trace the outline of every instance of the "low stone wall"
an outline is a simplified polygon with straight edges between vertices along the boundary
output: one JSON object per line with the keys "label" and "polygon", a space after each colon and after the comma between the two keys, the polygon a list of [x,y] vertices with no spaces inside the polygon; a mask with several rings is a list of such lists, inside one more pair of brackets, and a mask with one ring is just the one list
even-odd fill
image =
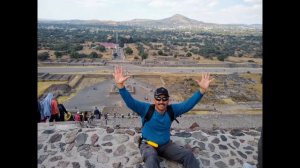
{"label": "low stone wall", "polygon": [[[65,124],[61,124],[57,123],[52,125],[48,123],[38,123],[38,145],[37,143],[38,157],[37,164],[39,168],[54,167],[76,167],[111,168],[121,167],[134,168],[142,168],[144,164],[137,144],[137,140],[140,135],[140,128],[101,127],[87,123]],[[189,129],[182,130],[178,129],[171,131],[171,140],[176,143],[190,149],[198,160],[202,162],[203,168],[209,168],[213,167],[220,168],[224,168],[228,167],[235,168],[241,168],[244,163],[248,163],[253,165],[257,164],[257,151],[258,141],[260,137],[260,129],[237,129],[227,130],[223,129],[203,130],[198,127],[197,124],[193,124]],[[182,168],[181,164],[161,158],[160,166],[170,168]]]}

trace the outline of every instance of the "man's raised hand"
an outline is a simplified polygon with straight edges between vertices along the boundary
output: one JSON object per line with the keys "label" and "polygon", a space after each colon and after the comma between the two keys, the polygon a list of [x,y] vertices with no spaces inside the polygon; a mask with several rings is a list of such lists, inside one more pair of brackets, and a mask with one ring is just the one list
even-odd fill
{"label": "man's raised hand", "polygon": [[202,76],[201,81],[197,80],[195,80],[198,84],[200,88],[201,93],[204,94],[209,87],[210,83],[214,80],[214,78],[210,79],[210,74],[208,73],[202,73]]}
{"label": "man's raised hand", "polygon": [[113,75],[115,79],[116,84],[124,85],[124,82],[131,76],[124,76],[123,71],[123,70],[122,66],[116,66],[114,69],[114,71]]}

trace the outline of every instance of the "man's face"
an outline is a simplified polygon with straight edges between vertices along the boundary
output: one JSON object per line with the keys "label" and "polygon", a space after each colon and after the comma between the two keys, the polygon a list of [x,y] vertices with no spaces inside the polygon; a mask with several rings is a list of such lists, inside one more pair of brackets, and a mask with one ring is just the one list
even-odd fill
{"label": "man's face", "polygon": [[159,112],[164,112],[166,109],[169,102],[169,98],[168,97],[164,95],[159,95],[161,96],[155,96],[154,99],[155,106],[158,111],[159,109]]}

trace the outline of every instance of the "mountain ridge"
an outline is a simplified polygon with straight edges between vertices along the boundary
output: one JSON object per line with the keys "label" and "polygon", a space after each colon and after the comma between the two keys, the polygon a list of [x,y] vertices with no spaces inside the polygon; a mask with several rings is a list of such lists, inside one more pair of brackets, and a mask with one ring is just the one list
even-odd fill
{"label": "mountain ridge", "polygon": [[54,23],[81,24],[102,24],[118,26],[124,25],[129,26],[134,26],[148,28],[169,29],[187,28],[192,29],[192,28],[201,29],[207,29],[220,28],[218,29],[226,28],[224,29],[229,28],[229,29],[234,28],[255,29],[262,29],[262,25],[260,24],[225,24],[209,23],[192,19],[189,18],[180,14],[175,14],[175,15],[165,18],[156,20],[150,19],[144,19],[138,18],[126,21],[101,20],[94,19],[86,20],[75,19],[65,20],[56,20],[42,19],[38,19],[38,22],[43,23]]}

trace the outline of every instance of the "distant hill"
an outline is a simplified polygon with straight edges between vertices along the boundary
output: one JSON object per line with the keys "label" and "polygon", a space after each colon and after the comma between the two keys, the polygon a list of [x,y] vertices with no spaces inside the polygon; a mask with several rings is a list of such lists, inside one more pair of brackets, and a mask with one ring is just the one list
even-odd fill
{"label": "distant hill", "polygon": [[127,21],[111,21],[89,20],[46,20],[40,19],[37,21],[41,23],[74,24],[82,24],[103,25],[127,26],[140,27],[148,28],[167,29],[203,29],[207,30],[214,29],[254,29],[261,30],[263,25],[259,24],[253,24],[249,25],[243,24],[225,24],[207,23],[188,18],[184,16],[179,14],[176,14],[170,17],[158,20],[144,19],[135,19]]}

